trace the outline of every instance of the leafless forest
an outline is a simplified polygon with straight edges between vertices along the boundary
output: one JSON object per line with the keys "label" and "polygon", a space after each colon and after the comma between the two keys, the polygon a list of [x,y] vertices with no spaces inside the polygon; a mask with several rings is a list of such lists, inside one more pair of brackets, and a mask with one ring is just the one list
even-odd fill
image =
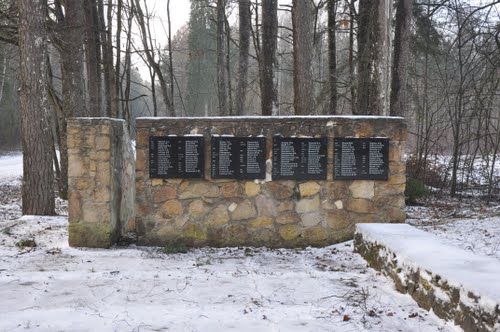
{"label": "leafless forest", "polygon": [[[125,118],[132,136],[134,132],[134,119],[139,116],[290,115],[381,115],[404,116],[408,123],[408,181],[409,195],[417,196],[430,188],[453,196],[474,195],[489,200],[499,197],[500,185],[499,163],[500,135],[500,1],[458,0],[380,0],[294,0],[290,2],[273,0],[191,0],[189,22],[176,32],[170,24],[179,0],[161,1],[168,15],[160,17],[148,0],[0,0],[0,150],[23,148],[25,173],[23,192],[23,212],[31,214],[54,214],[52,182],[57,182],[59,196],[67,197],[67,171],[66,123],[68,118],[78,116]],[[151,25],[162,21],[161,35]]]}

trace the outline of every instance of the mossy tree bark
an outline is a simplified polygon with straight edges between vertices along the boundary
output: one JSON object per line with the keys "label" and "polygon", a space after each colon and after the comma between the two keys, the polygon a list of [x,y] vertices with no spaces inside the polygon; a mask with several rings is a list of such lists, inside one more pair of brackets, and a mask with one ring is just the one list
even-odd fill
{"label": "mossy tree bark", "polygon": [[249,51],[250,47],[251,25],[251,5],[250,0],[239,0],[239,38],[240,42],[239,47],[239,66],[238,70],[239,74],[236,102],[236,115],[242,115],[245,113],[245,106],[248,75]]}
{"label": "mossy tree bark", "polygon": [[262,0],[262,40],[260,66],[260,81],[261,101],[262,115],[272,115],[277,113],[278,106],[277,87],[275,79],[276,73],[276,65],[277,61],[276,57],[277,43],[277,37],[278,25],[277,10],[278,0]]}
{"label": "mossy tree bark", "polygon": [[55,206],[53,185],[54,177],[53,173],[52,144],[52,135],[48,116],[49,112],[47,84],[47,32],[45,24],[46,10],[46,1],[18,0],[19,12],[19,40],[20,62],[20,95],[23,153],[23,167],[22,210],[23,215],[53,215],[55,211]]}
{"label": "mossy tree bark", "polygon": [[294,76],[294,102],[295,114],[300,115],[304,115],[311,114],[313,109],[313,87],[312,64],[312,59],[314,43],[314,9],[312,1],[294,0],[292,8],[293,42]]}

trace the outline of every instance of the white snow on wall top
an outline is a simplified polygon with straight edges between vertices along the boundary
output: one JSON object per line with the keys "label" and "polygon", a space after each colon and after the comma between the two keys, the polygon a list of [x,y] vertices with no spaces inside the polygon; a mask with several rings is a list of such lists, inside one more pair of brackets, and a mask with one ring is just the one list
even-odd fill
{"label": "white snow on wall top", "polygon": [[271,120],[280,119],[285,120],[296,119],[300,119],[304,120],[309,119],[349,119],[353,120],[360,119],[391,119],[404,120],[404,117],[386,116],[356,115],[344,115],[340,116],[324,115],[310,115],[308,116],[231,116],[209,117],[138,117],[137,120],[257,120],[266,119]]}
{"label": "white snow on wall top", "polygon": [[356,232],[362,234],[364,239],[378,243],[386,247],[406,263],[430,271],[446,280],[452,285],[460,286],[469,291],[481,296],[483,301],[485,297],[500,305],[500,284],[498,280],[500,273],[500,262],[493,258],[477,255],[457,247],[445,244],[441,238],[418,229],[406,224],[358,224]]}
{"label": "white snow on wall top", "polygon": [[75,118],[70,118],[70,120],[74,119],[79,120],[107,120],[112,121],[125,122],[125,120],[123,119],[107,117],[73,117]]}

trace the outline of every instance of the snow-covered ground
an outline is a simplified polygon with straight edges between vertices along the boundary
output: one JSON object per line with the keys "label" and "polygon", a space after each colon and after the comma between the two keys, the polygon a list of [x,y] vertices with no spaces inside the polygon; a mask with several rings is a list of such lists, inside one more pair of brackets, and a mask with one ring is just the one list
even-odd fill
{"label": "snow-covered ground", "polygon": [[[130,246],[104,250],[70,248],[67,243],[67,216],[39,217],[27,216],[20,219],[20,171],[23,162],[18,155],[0,159],[0,299],[0,331],[34,330],[41,331],[325,331],[461,331],[457,327],[438,318],[433,314],[419,308],[409,296],[398,293],[389,279],[369,267],[360,256],[352,252],[352,244],[348,242],[324,248],[307,248],[303,250],[272,250],[264,248],[206,248],[190,250],[184,254],[166,254],[161,249]],[[427,218],[431,213],[429,209],[422,208],[409,211],[413,223],[444,237],[449,237],[450,241],[463,247],[466,239],[473,234],[474,253],[490,254],[500,236],[500,219],[490,207],[488,211],[489,218],[481,221],[473,208],[473,221],[461,215],[461,220],[452,223],[446,222],[446,212],[435,212],[436,217]],[[27,240],[34,240],[36,246],[32,248]],[[467,221],[470,227],[462,227]],[[498,258],[498,245],[495,252]]]}
{"label": "snow-covered ground", "polygon": [[[492,200],[498,199],[499,195],[500,173],[500,163],[499,158],[493,158],[493,155],[478,156],[466,155],[460,156],[460,161],[457,173],[457,180],[458,184],[457,193],[463,197],[486,197],[488,194],[488,186],[490,182],[490,175],[492,184],[491,190]],[[434,169],[434,173],[438,174],[443,182],[449,183],[452,175],[452,157],[448,155],[433,155],[428,157],[428,164],[430,168]],[[428,187],[431,191],[439,193],[449,191],[449,188],[436,188]]]}
{"label": "snow-covered ground", "polygon": [[[366,266],[366,262],[353,253],[350,242],[320,249],[290,250],[274,250],[250,248],[196,249],[184,254],[166,255],[158,248],[118,248],[111,250],[70,249],[67,244],[67,217],[24,217],[19,220],[1,223],[0,236],[0,315],[6,319],[0,320],[0,330],[75,331],[151,331],[155,330],[188,331],[389,331],[454,331],[459,330],[419,308],[408,296],[397,293],[389,280]],[[37,247],[16,247],[16,243],[32,239],[36,241]]]}
{"label": "snow-covered ground", "polygon": [[[0,330],[75,331],[293,331],[457,331],[457,329],[418,307],[409,296],[400,294],[394,288],[392,282],[367,266],[365,261],[352,252],[351,243],[345,243],[325,248],[308,248],[304,250],[271,250],[263,248],[207,248],[191,250],[185,254],[165,254],[158,248],[143,248],[133,247],[98,250],[68,248],[67,242],[67,217],[24,217],[19,220],[3,223],[0,235],[0,300]],[[37,247],[16,247],[16,243],[32,239],[36,241]]]}
{"label": "snow-covered ground", "polygon": [[15,154],[3,155],[5,156],[0,155],[0,226],[3,220],[12,220],[21,217],[21,203],[19,198],[21,194],[20,190],[23,167],[23,158],[21,153],[13,153]]}
{"label": "snow-covered ground", "polygon": [[23,161],[23,157],[21,153],[14,153],[9,155],[1,156],[0,154],[0,181],[9,178],[18,177],[22,176],[23,167],[22,165]]}
{"label": "snow-covered ground", "polygon": [[429,206],[407,207],[408,223],[421,229],[437,235],[448,243],[479,255],[489,256],[500,260],[500,202],[488,205],[472,200],[464,200],[461,202],[450,200],[446,206],[441,200],[437,206]]}

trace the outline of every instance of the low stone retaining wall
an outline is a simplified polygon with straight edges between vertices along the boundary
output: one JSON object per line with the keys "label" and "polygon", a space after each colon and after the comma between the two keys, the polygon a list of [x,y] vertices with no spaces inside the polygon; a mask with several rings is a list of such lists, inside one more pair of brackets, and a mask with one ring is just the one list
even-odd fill
{"label": "low stone retaining wall", "polygon": [[382,224],[358,224],[354,240],[354,249],[363,256],[373,268],[382,271],[394,280],[397,289],[401,292],[410,294],[420,306],[428,310],[433,310],[436,315],[444,319],[453,321],[467,331],[500,331],[500,284],[498,280],[500,273],[500,262],[492,258],[480,256],[445,244],[437,237],[408,225]]}
{"label": "low stone retaining wall", "polygon": [[[138,243],[142,245],[235,246],[244,245],[255,246],[288,247],[313,245],[318,246],[330,244],[352,238],[355,224],[361,222],[401,222],[405,221],[404,202],[405,174],[404,150],[406,137],[406,127],[403,118],[377,117],[253,117],[231,118],[137,118],[136,204],[137,216],[136,220]],[[213,135],[254,136],[266,137],[266,180],[213,179],[210,172],[210,142]],[[333,180],[334,161],[333,150],[333,137],[384,137],[389,139],[389,180]],[[286,137],[322,137],[328,140],[326,180],[271,180],[273,136],[279,134]],[[199,135],[204,137],[205,166],[203,179],[164,179],[150,178],[149,159],[149,138],[172,136]]]}
{"label": "low stone retaining wall", "polygon": [[69,188],[69,242],[70,246],[93,247],[108,247],[115,243],[118,238],[128,231],[135,230],[135,184],[134,180],[135,170],[135,162],[131,144],[124,120],[105,118],[77,118],[69,120],[67,131],[68,136]]}

